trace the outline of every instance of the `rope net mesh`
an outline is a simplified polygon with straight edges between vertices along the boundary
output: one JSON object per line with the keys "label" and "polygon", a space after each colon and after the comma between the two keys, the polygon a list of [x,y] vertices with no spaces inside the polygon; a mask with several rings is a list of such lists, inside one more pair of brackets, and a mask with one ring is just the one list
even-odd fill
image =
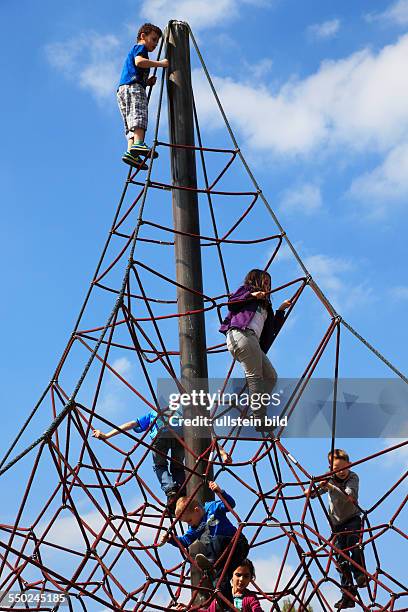
{"label": "rope net mesh", "polygon": [[[154,142],[160,158],[150,161],[147,174],[131,168],[102,254],[75,328],[49,385],[1,463],[2,513],[0,544],[0,592],[67,593],[69,610],[168,610],[179,601],[191,608],[196,587],[190,583],[190,569],[194,561],[185,549],[158,544],[170,527],[179,535],[184,526],[171,515],[152,469],[152,441],[147,431],[140,435],[130,431],[103,442],[91,437],[92,429],[109,430],[150,410],[161,412],[163,405],[155,387],[158,377],[179,381],[178,318],[198,315],[178,312],[174,263],[174,231],[171,206],[170,145],[161,113],[164,96],[164,75],[159,96]],[[345,335],[361,344],[366,355],[376,358],[405,380],[397,370],[344,322],[310,275],[251,174],[227,122],[231,146],[212,146],[218,133],[209,131],[204,144],[198,116],[206,110],[198,98],[195,119],[200,231],[204,285],[203,292],[209,373],[227,382],[241,368],[233,362],[217,329],[225,313],[228,296],[251,267],[262,267],[273,273],[273,300],[293,300],[273,351],[282,352],[291,321],[307,306],[315,318],[297,358],[300,395],[307,381],[321,370],[335,377],[349,350]],[[296,459],[296,439],[257,437],[232,428],[228,435],[212,438],[201,458],[181,440],[193,462],[203,458],[214,479],[238,501],[230,517],[247,537],[256,568],[268,580],[255,580],[251,588],[258,593],[263,609],[281,610],[289,598],[294,610],[331,610],[340,587],[336,544],[330,533],[324,501],[304,494],[321,476]],[[398,611],[408,609],[406,576],[402,551],[407,538],[402,521],[406,506],[406,472],[396,481],[384,482],[370,508],[364,510],[360,542],[365,554],[369,588],[355,597],[357,609]],[[353,465],[378,469],[379,464],[407,447],[401,441],[355,461]],[[59,603],[27,603],[27,609],[57,610]],[[289,277],[280,263],[293,260],[297,272]],[[221,460],[220,446],[228,452],[233,462],[226,464]],[[47,429],[26,447],[26,437]],[[287,411],[291,415],[298,406],[294,397]],[[383,548],[401,558],[399,565],[387,551],[384,559]],[[187,482],[196,470],[185,468]],[[206,474],[202,474],[201,487],[207,487]],[[233,553],[236,537],[226,554]],[[328,448],[336,442],[334,430]]]}

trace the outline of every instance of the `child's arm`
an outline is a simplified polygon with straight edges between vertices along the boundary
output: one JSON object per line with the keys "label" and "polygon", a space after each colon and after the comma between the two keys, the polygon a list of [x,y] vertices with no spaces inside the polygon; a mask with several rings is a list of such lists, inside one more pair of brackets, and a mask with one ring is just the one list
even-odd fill
{"label": "child's arm", "polygon": [[158,61],[148,59],[140,55],[139,55],[137,56],[136,56],[134,61],[136,66],[142,68],[156,68],[154,67],[163,68],[167,68],[169,64],[167,57],[163,59]]}
{"label": "child's arm", "polygon": [[352,473],[349,478],[347,484],[345,488],[345,492],[348,496],[350,500],[354,503],[354,505],[358,506],[359,479],[358,475],[356,473]]}
{"label": "child's arm", "polygon": [[355,492],[353,488],[347,487],[344,491],[339,488],[334,484],[330,482],[329,482],[327,486],[327,488],[332,490],[335,491],[340,494],[343,498],[346,498],[352,503],[356,506],[358,506],[357,498],[358,492],[359,491]]}
{"label": "child's arm", "polygon": [[249,603],[251,612],[263,612],[263,610],[257,597],[258,596],[253,596],[255,597],[251,597],[251,601]]}
{"label": "child's arm", "polygon": [[229,299],[226,305],[227,305],[230,311],[234,312],[238,312],[244,308],[245,304],[252,301],[252,303],[255,299],[248,287],[243,285],[236,290],[233,294],[229,296]]}
{"label": "child's arm", "polygon": [[162,537],[160,541],[160,545],[164,545],[164,544],[168,543],[176,547],[178,541],[184,548],[188,548],[194,541],[198,539],[198,535],[194,529],[195,528],[190,527],[185,534],[180,536],[176,536],[168,532]]}
{"label": "child's arm", "polygon": [[93,430],[92,434],[95,438],[99,439],[103,439],[105,440],[134,428],[138,425],[138,420],[125,423],[121,425],[116,429],[114,429],[109,432],[105,433],[97,429]]}
{"label": "child's arm", "polygon": [[232,459],[230,455],[222,448],[220,448],[220,454],[222,462],[227,465],[232,463]]}
{"label": "child's arm", "polygon": [[[210,481],[208,487],[215,493],[219,496],[220,496],[228,503],[231,508],[234,508],[236,504],[235,500],[225,491],[221,489],[219,485],[213,481]],[[230,510],[225,505],[223,502],[223,506],[226,512]]]}
{"label": "child's arm", "polygon": [[279,307],[277,310],[277,312],[284,311],[290,307],[292,303],[291,300],[285,300]]}
{"label": "child's arm", "polygon": [[225,450],[221,445],[216,442],[218,451],[222,462],[225,464],[230,464],[232,463],[232,459],[231,457]]}
{"label": "child's arm", "polygon": [[310,488],[305,491],[305,496],[309,494],[312,499],[317,497],[328,491],[328,484],[327,480],[322,480],[316,483],[316,487],[314,489]]}

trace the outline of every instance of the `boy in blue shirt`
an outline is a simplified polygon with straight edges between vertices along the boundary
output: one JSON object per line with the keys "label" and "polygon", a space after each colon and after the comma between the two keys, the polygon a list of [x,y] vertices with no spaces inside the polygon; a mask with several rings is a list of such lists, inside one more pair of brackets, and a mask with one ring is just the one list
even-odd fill
{"label": "boy in blue shirt", "polygon": [[156,411],[151,411],[135,420],[123,424],[117,428],[105,433],[99,430],[93,430],[93,436],[98,439],[106,440],[120,433],[132,430],[139,433],[149,430],[149,434],[152,441],[153,457],[153,468],[160,483],[162,489],[167,497],[167,503],[169,507],[175,504],[179,491],[185,480],[185,476],[183,464],[185,455],[183,446],[167,427],[168,420],[172,416],[181,416],[177,411],[166,409],[160,416]]}
{"label": "boy in blue shirt", "polygon": [[[181,488],[185,480],[185,474],[183,465],[185,456],[184,447],[168,427],[169,422],[172,416],[177,420],[182,418],[182,407],[175,409],[166,408],[160,415],[156,411],[151,411],[132,421],[123,424],[107,433],[94,429],[92,434],[95,438],[106,440],[123,432],[131,430],[140,433],[149,430],[149,434],[152,441],[153,459],[153,469],[167,498],[168,508],[173,509],[179,494],[184,495],[185,491]],[[219,445],[218,451],[223,462],[230,463],[231,459],[227,452]],[[182,426],[173,428],[182,439],[183,433]]]}
{"label": "boy in blue shirt", "polygon": [[117,99],[120,111],[124,122],[125,134],[128,141],[128,149],[122,157],[123,161],[129,165],[143,169],[148,169],[142,160],[152,152],[144,141],[148,122],[148,108],[146,90],[146,86],[153,86],[156,82],[156,77],[149,77],[149,68],[154,67],[168,68],[168,60],[153,61],[149,59],[149,52],[154,51],[162,34],[161,28],[147,22],[139,30],[136,43],[129,52],[125,60],[117,91]]}
{"label": "boy in blue shirt", "polygon": [[[190,526],[183,536],[165,535],[161,541],[162,545],[168,541],[174,546],[180,544],[189,550],[190,555],[196,562],[197,567],[192,564],[191,571],[192,584],[197,584],[201,579],[201,586],[208,588],[214,588],[213,581],[208,577],[213,572],[215,584],[224,569],[229,553],[228,547],[232,542],[237,530],[226,515],[230,508],[221,500],[206,502],[203,507],[195,498],[191,500],[187,497],[181,497],[177,500],[175,512],[176,517]],[[219,590],[228,600],[232,601],[231,580],[233,571],[246,558],[249,551],[249,544],[242,532],[235,543],[235,547]],[[208,485],[212,491],[223,498],[231,508],[235,508],[235,501],[229,494],[222,490],[217,483],[211,481]],[[202,605],[208,598],[208,591],[203,591],[198,594],[194,602],[195,605]],[[201,569],[207,573],[207,577],[202,581]],[[223,561],[217,562],[223,554]]]}

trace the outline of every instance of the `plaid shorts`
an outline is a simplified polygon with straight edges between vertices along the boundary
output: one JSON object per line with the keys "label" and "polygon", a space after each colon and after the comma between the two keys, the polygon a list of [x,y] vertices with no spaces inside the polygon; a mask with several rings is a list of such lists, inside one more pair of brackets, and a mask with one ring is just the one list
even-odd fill
{"label": "plaid shorts", "polygon": [[125,85],[121,85],[117,92],[117,99],[120,111],[124,122],[125,134],[127,139],[133,138],[133,133],[135,128],[138,128],[146,130],[148,122],[148,109],[146,91],[140,84],[136,83],[135,84]]}

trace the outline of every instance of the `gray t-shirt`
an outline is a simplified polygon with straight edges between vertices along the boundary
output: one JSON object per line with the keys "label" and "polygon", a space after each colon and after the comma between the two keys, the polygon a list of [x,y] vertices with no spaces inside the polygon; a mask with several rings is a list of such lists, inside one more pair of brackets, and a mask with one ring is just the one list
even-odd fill
{"label": "gray t-shirt", "polygon": [[266,318],[267,318],[267,310],[258,303],[257,309],[252,319],[248,325],[246,329],[252,329],[255,333],[258,339],[260,339]]}
{"label": "gray t-shirt", "polygon": [[346,496],[351,495],[358,504],[359,478],[355,472],[350,471],[346,479],[341,480],[333,476],[329,481],[335,488],[328,488],[329,508],[328,513],[333,526],[337,526],[352,518],[361,514],[361,512],[355,504]]}

